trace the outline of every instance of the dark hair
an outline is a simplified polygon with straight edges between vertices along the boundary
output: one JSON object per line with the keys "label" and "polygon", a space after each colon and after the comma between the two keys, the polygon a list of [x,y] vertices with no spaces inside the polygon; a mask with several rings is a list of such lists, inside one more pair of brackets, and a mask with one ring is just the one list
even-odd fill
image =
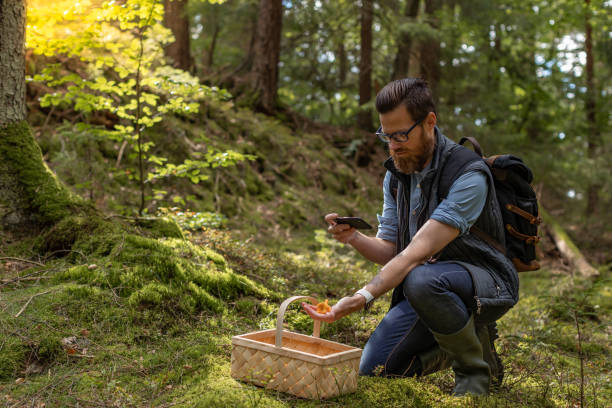
{"label": "dark hair", "polygon": [[383,114],[391,111],[401,104],[405,106],[407,110],[415,121],[424,117],[430,112],[435,112],[435,105],[433,99],[432,93],[426,81],[419,78],[406,78],[398,80],[394,80],[383,87],[376,96],[376,108],[379,113]]}

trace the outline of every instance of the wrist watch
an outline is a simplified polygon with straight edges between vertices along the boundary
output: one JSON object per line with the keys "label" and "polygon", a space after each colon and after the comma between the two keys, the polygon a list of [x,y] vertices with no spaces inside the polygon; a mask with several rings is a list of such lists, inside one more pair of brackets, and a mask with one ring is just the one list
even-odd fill
{"label": "wrist watch", "polygon": [[365,311],[369,310],[370,307],[374,300],[374,296],[364,287],[365,288],[360,289],[355,293],[364,297],[366,301],[364,308]]}

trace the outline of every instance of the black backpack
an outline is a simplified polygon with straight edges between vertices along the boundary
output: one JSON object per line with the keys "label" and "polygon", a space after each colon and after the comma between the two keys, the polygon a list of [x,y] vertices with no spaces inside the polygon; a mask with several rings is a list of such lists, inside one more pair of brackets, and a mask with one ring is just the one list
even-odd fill
{"label": "black backpack", "polygon": [[[441,172],[439,190],[438,188],[439,201],[446,197],[454,181],[463,173],[463,169],[476,160],[485,160],[491,171],[494,180],[496,195],[501,209],[504,226],[506,243],[505,247],[487,233],[474,226],[470,227],[470,232],[482,239],[511,259],[518,272],[538,270],[540,266],[536,260],[535,245],[540,239],[537,232],[538,226],[542,221],[538,214],[538,205],[536,195],[531,185],[533,174],[520,158],[512,155],[495,155],[487,158],[483,156],[479,143],[472,137],[463,137],[458,144],[462,145],[468,140],[474,145],[474,151],[459,145],[451,154]],[[391,189],[395,198],[397,191],[397,177],[391,177]]]}

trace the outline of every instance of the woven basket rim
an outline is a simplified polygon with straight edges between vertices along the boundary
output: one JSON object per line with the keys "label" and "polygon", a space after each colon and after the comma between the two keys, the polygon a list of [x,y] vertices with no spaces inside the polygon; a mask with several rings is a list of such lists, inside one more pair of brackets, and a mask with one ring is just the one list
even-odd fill
{"label": "woven basket rim", "polygon": [[314,362],[320,365],[326,365],[335,364],[344,361],[360,357],[362,353],[362,349],[336,342],[286,330],[282,332],[292,336],[306,338],[313,340],[317,343],[340,346],[350,349],[341,351],[324,356],[314,354],[286,347],[276,347],[275,345],[251,339],[244,337],[250,335],[266,333],[276,333],[276,329],[269,329],[233,336],[232,339],[232,345],[253,348],[279,355],[283,355],[305,361]]}

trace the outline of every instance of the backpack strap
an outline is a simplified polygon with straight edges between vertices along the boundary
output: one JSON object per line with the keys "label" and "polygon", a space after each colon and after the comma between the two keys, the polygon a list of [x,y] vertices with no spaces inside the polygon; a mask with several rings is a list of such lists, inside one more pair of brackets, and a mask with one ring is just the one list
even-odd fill
{"label": "backpack strap", "polygon": [[463,145],[466,141],[468,141],[473,144],[474,150],[479,156],[484,158],[484,153],[483,155],[482,149],[478,141],[473,137],[462,137],[459,142],[459,145]]}

